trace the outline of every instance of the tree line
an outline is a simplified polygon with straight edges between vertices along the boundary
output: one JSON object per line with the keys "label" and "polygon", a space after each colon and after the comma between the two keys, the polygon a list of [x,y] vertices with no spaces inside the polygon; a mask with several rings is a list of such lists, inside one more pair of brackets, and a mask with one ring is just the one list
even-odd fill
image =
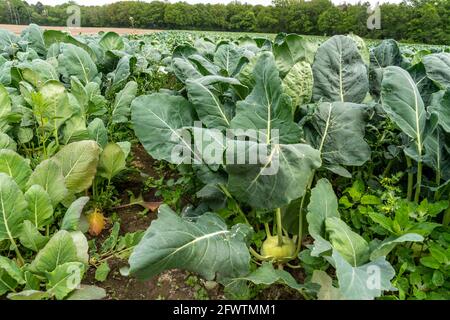
{"label": "tree line", "polygon": [[[270,33],[284,32],[311,35],[328,35],[354,33],[363,37],[376,39],[393,38],[401,41],[440,44],[450,44],[450,0],[406,0],[399,4],[380,4],[381,20],[381,29],[368,30],[367,20],[371,14],[368,10],[370,3],[362,2],[355,4],[334,5],[330,0],[274,0],[272,6],[250,5],[236,1],[229,4],[190,4],[183,2],[171,3],[164,1],[143,2],[139,1],[124,1],[102,6],[81,6],[81,25],[85,27],[122,27],[164,29],[187,29],[221,31],[234,31]],[[69,15],[65,12],[70,3],[53,6],[44,5],[39,2],[33,6],[22,0],[0,0],[0,23],[15,24],[26,24],[33,23],[52,26],[64,26]]]}

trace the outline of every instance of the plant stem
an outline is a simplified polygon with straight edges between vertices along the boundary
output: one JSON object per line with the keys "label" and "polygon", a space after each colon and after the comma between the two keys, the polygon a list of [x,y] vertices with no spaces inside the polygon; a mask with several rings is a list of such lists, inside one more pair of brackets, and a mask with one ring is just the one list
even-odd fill
{"label": "plant stem", "polygon": [[301,249],[303,237],[303,223],[304,221],[303,210],[305,203],[306,194],[308,193],[311,188],[315,175],[315,171],[314,171],[308,183],[304,196],[303,196],[300,204],[299,213],[299,222],[298,220],[299,225],[298,232],[298,240],[296,249],[294,257],[295,256],[297,256]]}
{"label": "plant stem", "polygon": [[422,177],[422,170],[423,166],[421,161],[418,162],[417,171],[417,181],[415,195],[414,200],[417,204],[419,201],[420,193],[421,189]]}
{"label": "plant stem", "polygon": [[438,188],[439,187],[441,178],[440,169],[438,169],[436,173],[436,178],[435,183],[436,181],[436,188],[437,188],[434,195],[434,199],[435,201],[439,201],[441,196],[440,192]]}
{"label": "plant stem", "polygon": [[411,159],[407,156],[406,155],[406,159],[408,171],[408,175],[407,194],[407,200],[410,201],[411,201],[412,197],[413,187],[413,180],[414,176],[412,172],[411,171],[412,164]]}
{"label": "plant stem", "polygon": [[251,226],[245,214],[242,210],[237,202],[233,197],[225,186],[220,184],[219,187],[222,191],[228,198],[232,200],[235,207],[238,212],[242,217],[244,219],[245,223]]}
{"label": "plant stem", "polygon": [[110,252],[103,255],[101,259],[98,260],[97,265],[99,265],[104,262],[110,259],[118,256],[119,255],[132,250],[136,247],[134,246],[130,247],[129,247],[122,250],[114,253],[115,252]]}
{"label": "plant stem", "polygon": [[299,265],[293,265],[289,263],[286,263],[287,266],[293,269],[298,269],[303,268]]}
{"label": "plant stem", "polygon": [[388,163],[388,164],[383,172],[382,176],[385,177],[388,175],[394,163],[394,159],[391,159]]}
{"label": "plant stem", "polygon": [[303,219],[304,221],[303,213],[303,209],[306,196],[303,196],[301,202],[299,212],[299,220],[298,237],[297,248],[296,246],[295,256],[300,252],[302,244],[303,234]]}
{"label": "plant stem", "polygon": [[267,237],[271,237],[270,227],[269,227],[268,223],[264,223],[265,230],[266,234]]}
{"label": "plant stem", "polygon": [[282,209],[278,208],[276,210],[276,216],[277,230],[278,242],[278,246],[282,247],[284,243],[283,242],[282,224],[281,210]]}
{"label": "plant stem", "polygon": [[263,261],[267,260],[266,258],[258,253],[250,246],[249,249],[250,253],[257,259],[261,261]]}
{"label": "plant stem", "polygon": [[53,132],[55,140],[57,146],[59,147],[59,144],[58,131],[56,123],[56,119],[54,119],[54,134]]}
{"label": "plant stem", "polygon": [[21,254],[15,241],[13,238],[10,238],[10,240],[13,246],[14,246],[14,250],[16,254],[16,257],[18,261],[19,266],[23,266],[25,263],[24,259]]}
{"label": "plant stem", "polygon": [[140,205],[143,204],[143,201],[139,201],[135,202],[130,202],[132,203],[116,206],[111,208],[111,210],[115,210],[131,207],[136,205]]}

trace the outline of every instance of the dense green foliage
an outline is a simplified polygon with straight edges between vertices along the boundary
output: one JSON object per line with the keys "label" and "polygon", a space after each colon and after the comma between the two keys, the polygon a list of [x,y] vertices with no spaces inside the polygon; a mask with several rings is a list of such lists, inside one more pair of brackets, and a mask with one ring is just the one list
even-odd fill
{"label": "dense green foliage", "polygon": [[[282,33],[275,37],[210,35],[165,32],[139,37],[122,37],[112,32],[77,37],[31,25],[19,36],[0,29],[0,294],[12,299],[56,299],[103,298],[104,289],[84,285],[84,275],[92,268],[99,284],[109,276],[111,257],[128,261],[129,268],[121,269],[121,274],[147,280],[169,269],[184,269],[221,284],[227,297],[243,299],[256,298],[260,289],[278,283],[309,299],[449,299],[450,273],[450,148],[449,144],[450,98],[450,55],[448,46],[401,46],[393,39],[369,46],[356,35],[336,35],[321,43],[314,38]],[[123,233],[116,209],[136,205],[159,212],[146,231]],[[145,202],[142,196],[131,195],[126,202],[120,194],[127,190],[119,182],[131,182],[133,172],[146,180],[139,193],[151,189],[164,204]],[[155,175],[148,176],[130,161],[140,144],[156,162],[147,161]],[[261,150],[266,153],[255,162],[234,162],[241,156],[248,160]],[[105,224],[102,212],[108,217],[110,234],[98,241]],[[305,277],[300,284],[292,269],[303,268]],[[222,133],[236,129],[234,137]],[[175,174],[165,182],[166,172]]]}
{"label": "dense green foliage", "polygon": [[[274,6],[265,7],[236,3],[225,5],[174,3],[155,1],[149,3],[134,1],[119,2],[104,6],[81,6],[81,26],[154,28],[161,29],[181,29],[260,32],[282,32],[312,35],[328,35],[343,34],[352,32],[366,38],[380,39],[391,38],[403,41],[440,44],[450,42],[450,0],[409,0],[399,4],[381,4],[381,30],[368,30],[366,24],[369,14],[367,13],[368,3],[363,2],[353,5],[334,6],[329,0],[295,1],[274,1]],[[20,0],[0,0],[0,23],[23,24],[34,23],[42,25],[65,26],[68,15],[65,10],[69,4],[54,6],[30,5]]]}
{"label": "dense green foliage", "polygon": [[[445,128],[448,99],[449,54],[444,47],[421,51],[413,47],[401,49],[394,40],[386,40],[369,50],[361,38],[354,36],[335,36],[320,44],[301,36],[280,34],[272,41],[262,38],[243,37],[233,42],[198,39],[192,45],[182,45],[175,48],[169,68],[185,86],[179,93],[154,93],[136,98],[131,105],[131,120],[137,137],[152,157],[174,163],[195,163],[191,169],[200,181],[197,207],[183,212],[181,219],[166,206],[161,207],[159,218],[150,227],[130,258],[130,274],[145,279],[171,268],[180,268],[201,274],[204,278],[221,282],[230,296],[243,299],[251,296],[251,283],[258,285],[282,282],[309,297],[317,295],[319,299],[373,299],[388,293],[389,298],[448,299],[449,213]],[[306,268],[308,276],[304,285],[299,285],[283,268]],[[263,145],[270,155],[257,163],[234,163],[239,156],[249,160]],[[193,141],[182,138],[188,150],[175,159],[173,151],[179,140],[172,137],[175,131],[178,138],[192,135]],[[224,139],[219,133],[229,129],[241,130],[237,137]],[[303,247],[305,223],[314,243]],[[202,151],[216,147],[219,159]],[[251,258],[264,264],[255,270],[249,264]],[[323,270],[332,270],[337,278],[335,284]],[[368,286],[376,273],[378,286]],[[248,129],[261,130],[260,136],[249,133]],[[274,166],[278,169],[267,175],[265,170]],[[214,218],[222,217],[230,223],[226,225]],[[197,120],[202,122],[203,130],[193,123]],[[319,292],[311,283],[321,284]],[[272,129],[279,130],[276,141]],[[248,244],[251,255],[242,247]],[[171,240],[161,241],[168,234]]]}

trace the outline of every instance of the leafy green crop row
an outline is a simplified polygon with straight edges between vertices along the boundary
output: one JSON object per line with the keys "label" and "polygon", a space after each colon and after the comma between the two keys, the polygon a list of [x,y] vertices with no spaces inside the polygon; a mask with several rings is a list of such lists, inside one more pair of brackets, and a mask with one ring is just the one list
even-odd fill
{"label": "leafy green crop row", "polygon": [[[129,41],[111,33],[82,41],[59,31],[43,31],[38,26],[30,25],[19,38],[8,31],[0,30],[0,111],[1,140],[0,173],[0,242],[1,246],[0,295],[7,293],[10,299],[81,298],[96,298],[106,295],[103,289],[87,286],[79,286],[89,266],[88,241],[84,234],[89,229],[85,213],[99,209],[105,201],[102,197],[110,188],[111,180],[126,168],[126,159],[130,153],[131,145],[130,141],[118,141],[121,135],[127,137],[130,104],[138,93],[138,86],[144,89],[143,79],[149,79],[155,71],[156,64],[162,57],[161,52],[138,41]],[[135,245],[137,237],[122,240],[122,248]]]}
{"label": "leafy green crop row", "polygon": [[[208,280],[216,279],[222,283],[229,294],[242,297],[248,282],[268,284],[281,281],[300,291],[308,298],[313,296],[349,299],[372,299],[397,290],[392,283],[396,273],[393,264],[402,262],[395,257],[395,251],[422,243],[422,250],[414,256],[421,261],[436,258],[424,256],[428,247],[437,246],[444,253],[441,259],[444,270],[430,272],[443,279],[448,277],[448,222],[449,214],[443,212],[448,206],[448,194],[445,170],[445,109],[450,107],[447,97],[450,72],[450,54],[419,51],[410,57],[403,56],[396,42],[387,40],[369,51],[363,41],[355,36],[334,36],[319,46],[297,35],[280,35],[273,42],[259,38],[214,43],[205,39],[175,48],[169,68],[185,86],[177,93],[157,93],[137,97],[132,104],[132,122],[137,136],[150,155],[158,160],[173,161],[174,132],[190,131],[193,140],[183,157],[192,157],[193,169],[204,186],[196,195],[202,199],[197,209],[181,217],[167,207],[161,207],[158,220],[153,223],[130,258],[130,274],[143,279],[152,277],[166,269],[181,268],[199,273]],[[340,206],[332,186],[348,185],[351,178],[370,181],[371,187],[361,198],[371,211],[362,213],[370,230],[379,222],[378,230],[370,234],[359,235],[348,221],[349,207]],[[212,162],[205,158],[195,164],[196,154],[214,144],[216,129],[223,132],[228,129],[264,131],[258,138],[247,136],[247,141],[222,139],[225,162]],[[385,200],[368,193],[383,192],[381,181],[395,171],[408,173],[406,188],[398,192],[406,199],[394,205],[390,212],[379,211]],[[338,281],[333,285],[328,274],[312,269],[305,285],[299,285],[283,267],[297,268],[310,261],[319,264],[321,270],[334,269]],[[256,164],[237,164],[227,161],[230,152],[236,159],[243,151],[247,160],[263,144],[271,156]],[[419,208],[403,209],[416,203],[434,212],[421,223],[413,222]],[[444,236],[443,245],[429,239],[431,233],[439,228]],[[305,224],[314,244],[303,246]],[[276,162],[279,167],[274,175],[266,175],[262,172]],[[238,224],[227,226],[221,218],[233,216]],[[416,266],[406,263],[400,264],[405,271],[416,272]],[[263,232],[264,243],[256,242],[253,231]],[[196,134],[198,119],[203,124],[202,136]],[[430,290],[423,277],[422,297]],[[262,266],[255,270],[249,266],[252,259]],[[435,296],[446,297],[445,289],[438,289]],[[273,128],[278,130],[277,141],[271,136]],[[436,287],[448,286],[448,281],[441,280]],[[425,180],[424,165],[432,176]],[[310,282],[323,285],[318,292]],[[240,151],[235,147],[240,144],[246,144]],[[438,201],[428,204],[427,197]],[[375,136],[368,136],[367,131],[375,132]],[[402,221],[396,221],[401,210]],[[371,166],[371,162],[379,163],[378,167]],[[401,291],[400,298],[409,294]],[[386,135],[393,137],[383,142]]]}
{"label": "leafy green crop row", "polygon": [[[19,37],[0,29],[0,295],[7,294],[10,299],[99,298],[105,294],[101,288],[80,285],[89,266],[97,268],[96,278],[104,280],[109,272],[108,255],[129,259],[128,275],[147,280],[168,269],[185,269],[221,283],[230,298],[252,298],[257,288],[281,282],[309,299],[364,299],[385,298],[448,299],[450,250],[449,167],[450,54],[443,48],[400,48],[394,40],[386,40],[369,49],[358,36],[335,36],[322,43],[296,35],[279,35],[273,40],[264,37],[210,38],[162,33],[144,37],[121,37],[111,31],[97,36],[73,37],[60,31],[43,31],[33,24]],[[127,179],[127,161],[136,138],[154,159],[175,164],[181,176],[189,177],[194,194],[180,213],[177,205],[162,205],[147,232],[120,236],[117,222],[99,251],[86,235],[90,213],[96,214],[112,203],[115,178]],[[260,149],[268,153],[256,163],[237,163],[232,159],[249,159]],[[304,268],[306,280],[300,285],[289,270]],[[233,138],[222,138],[229,129],[239,133]],[[183,153],[175,152],[182,145]],[[249,135],[255,129],[259,135]]]}

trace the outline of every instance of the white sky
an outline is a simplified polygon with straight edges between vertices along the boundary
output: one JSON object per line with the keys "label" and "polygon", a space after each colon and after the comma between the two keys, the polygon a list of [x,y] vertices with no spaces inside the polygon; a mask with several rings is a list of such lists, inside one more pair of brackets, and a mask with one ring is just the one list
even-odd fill
{"label": "white sky", "polygon": [[[375,0],[331,0],[335,3],[341,3],[345,2],[348,3],[369,2],[372,4],[379,2],[380,3],[386,2],[397,3],[401,2],[403,0],[379,0],[381,1]],[[83,5],[101,5],[116,2],[120,0],[75,0],[78,4]],[[192,3],[214,3],[212,4],[221,3],[228,3],[234,0],[184,0],[185,2]],[[241,0],[242,3],[246,2],[251,4],[255,4],[270,5],[273,0]],[[41,0],[39,1],[46,5],[55,5],[64,3],[69,1],[67,0]],[[29,4],[34,4],[40,0],[38,0],[26,0]],[[179,0],[169,0],[169,2],[176,2]],[[142,0],[147,2],[151,2],[151,0]]]}

